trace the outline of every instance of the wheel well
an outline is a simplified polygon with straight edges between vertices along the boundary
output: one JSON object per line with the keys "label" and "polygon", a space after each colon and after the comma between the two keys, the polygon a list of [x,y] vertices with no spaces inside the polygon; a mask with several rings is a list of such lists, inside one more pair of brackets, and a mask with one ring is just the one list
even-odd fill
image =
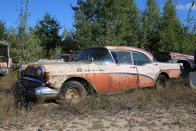
{"label": "wheel well", "polygon": [[158,75],[163,75],[164,76],[168,79],[169,79],[169,75],[167,73],[163,72],[162,72]]}
{"label": "wheel well", "polygon": [[93,86],[86,80],[84,78],[78,77],[72,77],[68,79],[64,82],[71,81],[77,81],[81,83],[85,88],[89,96],[90,93],[91,94],[96,94],[97,93]]}
{"label": "wheel well", "polygon": [[187,69],[191,69],[191,66],[188,61],[183,60],[179,60],[181,61],[178,61],[178,63],[183,63],[183,67]]}

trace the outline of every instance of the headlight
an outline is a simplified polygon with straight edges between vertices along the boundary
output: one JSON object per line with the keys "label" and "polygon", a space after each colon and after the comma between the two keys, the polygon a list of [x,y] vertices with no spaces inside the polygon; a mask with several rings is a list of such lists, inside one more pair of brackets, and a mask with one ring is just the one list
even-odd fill
{"label": "headlight", "polygon": [[44,68],[43,66],[39,66],[37,69],[37,75],[39,78],[43,78],[44,76],[44,71],[45,73]]}

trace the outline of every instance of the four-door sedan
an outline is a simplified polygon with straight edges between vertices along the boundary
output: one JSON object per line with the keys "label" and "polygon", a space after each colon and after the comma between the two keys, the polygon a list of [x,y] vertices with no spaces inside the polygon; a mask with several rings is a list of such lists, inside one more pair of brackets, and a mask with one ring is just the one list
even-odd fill
{"label": "four-door sedan", "polygon": [[105,46],[101,47],[92,47],[84,49],[79,53],[73,62],[61,62],[63,61],[49,62],[45,61],[42,63],[36,63],[29,65],[26,69],[21,72],[22,76],[19,82],[17,82],[17,89],[21,90],[23,95],[33,98],[56,99],[62,99],[69,102],[77,102],[86,96],[92,93],[102,93],[113,92],[123,90],[127,90],[135,88],[156,87],[164,87],[167,80],[171,78],[176,78],[180,76],[180,64],[172,63],[160,63],[156,61],[152,54],[142,49],[132,47],[112,46]]}

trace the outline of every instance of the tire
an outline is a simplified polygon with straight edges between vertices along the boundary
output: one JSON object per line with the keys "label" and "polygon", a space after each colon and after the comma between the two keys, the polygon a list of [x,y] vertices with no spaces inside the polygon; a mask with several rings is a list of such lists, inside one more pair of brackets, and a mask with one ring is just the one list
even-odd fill
{"label": "tire", "polygon": [[178,62],[183,64],[183,68],[181,69],[182,75],[183,76],[187,77],[189,73],[191,70],[191,66],[186,62]]}
{"label": "tire", "polygon": [[68,81],[64,83],[61,89],[60,94],[60,99],[62,102],[73,103],[77,103],[81,101],[86,95],[86,91],[83,85],[84,84],[79,83],[81,82],[75,81]]}
{"label": "tire", "polygon": [[156,89],[165,88],[166,87],[167,79],[164,75],[159,75],[156,81],[155,86]]}

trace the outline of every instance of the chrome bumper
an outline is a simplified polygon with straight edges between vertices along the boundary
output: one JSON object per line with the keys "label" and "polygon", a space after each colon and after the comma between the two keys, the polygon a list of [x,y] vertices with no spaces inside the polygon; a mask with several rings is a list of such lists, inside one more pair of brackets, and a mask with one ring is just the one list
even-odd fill
{"label": "chrome bumper", "polygon": [[58,97],[59,91],[55,89],[52,89],[48,87],[39,87],[31,89],[27,87],[24,87],[21,82],[17,82],[16,84],[16,88],[17,92],[18,93],[24,97],[27,98],[39,100],[40,99],[47,100],[52,99],[56,99]]}

